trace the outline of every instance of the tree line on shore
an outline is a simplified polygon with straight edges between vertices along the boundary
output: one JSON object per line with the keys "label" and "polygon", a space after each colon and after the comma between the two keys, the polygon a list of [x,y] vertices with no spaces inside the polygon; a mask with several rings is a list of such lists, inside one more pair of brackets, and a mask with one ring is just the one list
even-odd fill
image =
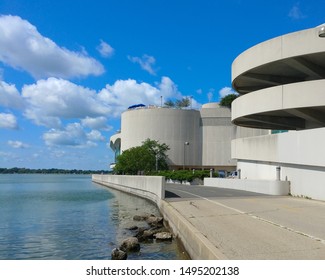
{"label": "tree line on shore", "polygon": [[0,174],[108,174],[111,172],[107,170],[81,170],[73,169],[67,170],[69,169],[59,169],[55,168],[45,169],[38,169],[22,168],[15,167],[11,168],[0,168]]}

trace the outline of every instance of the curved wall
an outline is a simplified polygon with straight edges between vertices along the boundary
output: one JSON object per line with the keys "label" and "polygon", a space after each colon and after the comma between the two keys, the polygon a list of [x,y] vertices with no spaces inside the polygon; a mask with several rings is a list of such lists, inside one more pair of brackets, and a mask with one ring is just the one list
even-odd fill
{"label": "curved wall", "polygon": [[[113,135],[110,139],[110,146],[115,153],[122,152],[133,147],[142,145],[143,141],[149,138],[166,144],[171,148],[168,152],[169,162],[169,167],[172,169],[184,168],[207,169],[213,168],[217,170],[232,171],[236,169],[236,161],[231,159],[230,148],[231,150],[231,140],[240,137],[254,136],[267,134],[269,131],[235,127],[231,122],[231,114],[230,109],[226,107],[222,107],[217,103],[209,103],[203,105],[200,111],[196,110],[191,110],[167,108],[144,108],[132,110],[128,110],[122,113],[121,122],[121,133]],[[186,141],[190,145],[183,145]]]}
{"label": "curved wall", "polygon": [[299,130],[325,126],[325,39],[318,36],[319,28],[313,28],[278,37],[264,42],[249,49],[236,58],[232,66],[232,85],[242,95],[233,102],[232,120],[236,125],[266,129]]}
{"label": "curved wall", "polygon": [[232,103],[232,121],[239,126],[280,130],[296,130],[285,133],[237,139],[233,140],[231,150],[233,158],[237,159],[237,166],[241,171],[241,178],[251,180],[276,180],[276,169],[280,166],[281,174],[281,180],[290,181],[290,193],[296,195],[325,200],[325,151],[323,147],[325,139],[325,39],[318,36],[319,27],[280,36],[254,46],[237,57],[232,66],[233,87],[242,95]]}
{"label": "curved wall", "polygon": [[[225,107],[221,107],[217,104],[212,103],[212,104],[203,105],[200,111],[201,118],[202,134],[203,141],[202,150],[202,164],[209,167],[213,168],[215,166],[223,166],[223,169],[230,171],[235,169],[236,164],[235,160],[232,160],[230,155],[231,139],[235,139],[235,134],[236,128],[232,125],[231,120],[231,112],[229,108]],[[226,168],[227,166],[231,166],[231,169]]]}
{"label": "curved wall", "polygon": [[[122,133],[121,152],[135,146],[140,146],[145,139],[149,138],[169,145],[170,149],[168,153],[170,165],[176,165],[181,166],[185,163],[186,166],[201,166],[202,164],[201,154],[202,148],[202,135],[200,129],[200,112],[196,110],[188,110],[164,108],[155,108],[151,109],[145,109],[129,110],[122,113],[121,122],[121,135]],[[189,145],[184,145],[185,142],[189,142]],[[184,148],[185,150],[185,162],[184,161]]]}

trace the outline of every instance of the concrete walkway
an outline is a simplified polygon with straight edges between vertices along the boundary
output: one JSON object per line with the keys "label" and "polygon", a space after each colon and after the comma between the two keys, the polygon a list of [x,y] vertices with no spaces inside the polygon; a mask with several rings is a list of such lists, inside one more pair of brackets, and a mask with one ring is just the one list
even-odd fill
{"label": "concrete walkway", "polygon": [[325,259],[325,202],[311,200],[286,196],[270,196],[247,192],[199,186],[194,187],[190,186],[166,184],[166,201],[169,207],[191,227],[192,235],[201,235],[197,238],[213,251],[217,258],[224,259],[259,259],[263,260],[284,259],[290,260],[299,259]]}

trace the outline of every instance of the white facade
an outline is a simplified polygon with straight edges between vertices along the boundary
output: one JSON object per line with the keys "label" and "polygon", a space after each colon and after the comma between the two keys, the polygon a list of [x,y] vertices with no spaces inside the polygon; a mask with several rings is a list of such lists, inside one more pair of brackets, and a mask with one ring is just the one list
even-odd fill
{"label": "white facade", "polygon": [[183,168],[190,169],[211,169],[231,171],[236,169],[236,161],[231,159],[231,140],[237,137],[238,134],[260,135],[266,131],[247,129],[238,129],[231,122],[231,113],[229,108],[224,107],[220,107],[218,103],[210,103],[202,106],[201,110],[168,108],[156,107],[143,107],[126,111],[122,113],[121,120],[121,132],[112,136],[110,140],[110,147],[118,154],[132,147],[139,146],[147,139],[156,140],[169,146],[168,159],[170,168],[175,169],[179,169]]}
{"label": "white facade", "polygon": [[242,95],[233,102],[232,111],[232,122],[240,126],[263,129],[285,130],[289,132],[253,137],[236,139],[232,141],[232,158],[237,159],[238,168],[241,172],[241,178],[251,180],[276,180],[276,168],[281,167],[280,180],[290,181],[290,191],[292,195],[325,200],[325,75],[325,39],[318,36],[319,28],[313,28],[275,38],[255,46],[238,56],[232,66],[233,87]]}

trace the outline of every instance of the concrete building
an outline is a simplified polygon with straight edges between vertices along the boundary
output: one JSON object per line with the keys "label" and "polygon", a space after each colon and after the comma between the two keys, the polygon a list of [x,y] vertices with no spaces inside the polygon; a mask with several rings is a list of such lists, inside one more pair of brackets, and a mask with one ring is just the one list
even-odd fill
{"label": "concrete building", "polygon": [[248,133],[248,135],[259,135],[263,132],[259,130],[237,128],[231,122],[231,113],[229,108],[224,107],[220,107],[218,103],[209,103],[202,106],[201,110],[167,108],[154,106],[136,107],[123,112],[121,118],[121,131],[110,138],[110,146],[117,156],[122,152],[132,147],[139,146],[147,139],[156,140],[169,146],[168,157],[168,161],[170,169],[208,169],[212,168],[216,170],[232,171],[236,169],[236,161],[231,159],[231,140],[237,137]]}
{"label": "concrete building", "polygon": [[232,103],[232,122],[238,126],[272,130],[272,134],[255,137],[241,138],[232,140],[232,158],[237,159],[237,168],[241,170],[241,178],[251,180],[277,180],[276,169],[280,170],[279,179],[285,181],[290,181],[290,191],[292,195],[308,197],[315,199],[325,200],[325,58],[325,26],[321,26],[314,28],[284,35],[264,42],[253,47],[240,54],[234,61],[232,67],[232,87],[241,95]]}

